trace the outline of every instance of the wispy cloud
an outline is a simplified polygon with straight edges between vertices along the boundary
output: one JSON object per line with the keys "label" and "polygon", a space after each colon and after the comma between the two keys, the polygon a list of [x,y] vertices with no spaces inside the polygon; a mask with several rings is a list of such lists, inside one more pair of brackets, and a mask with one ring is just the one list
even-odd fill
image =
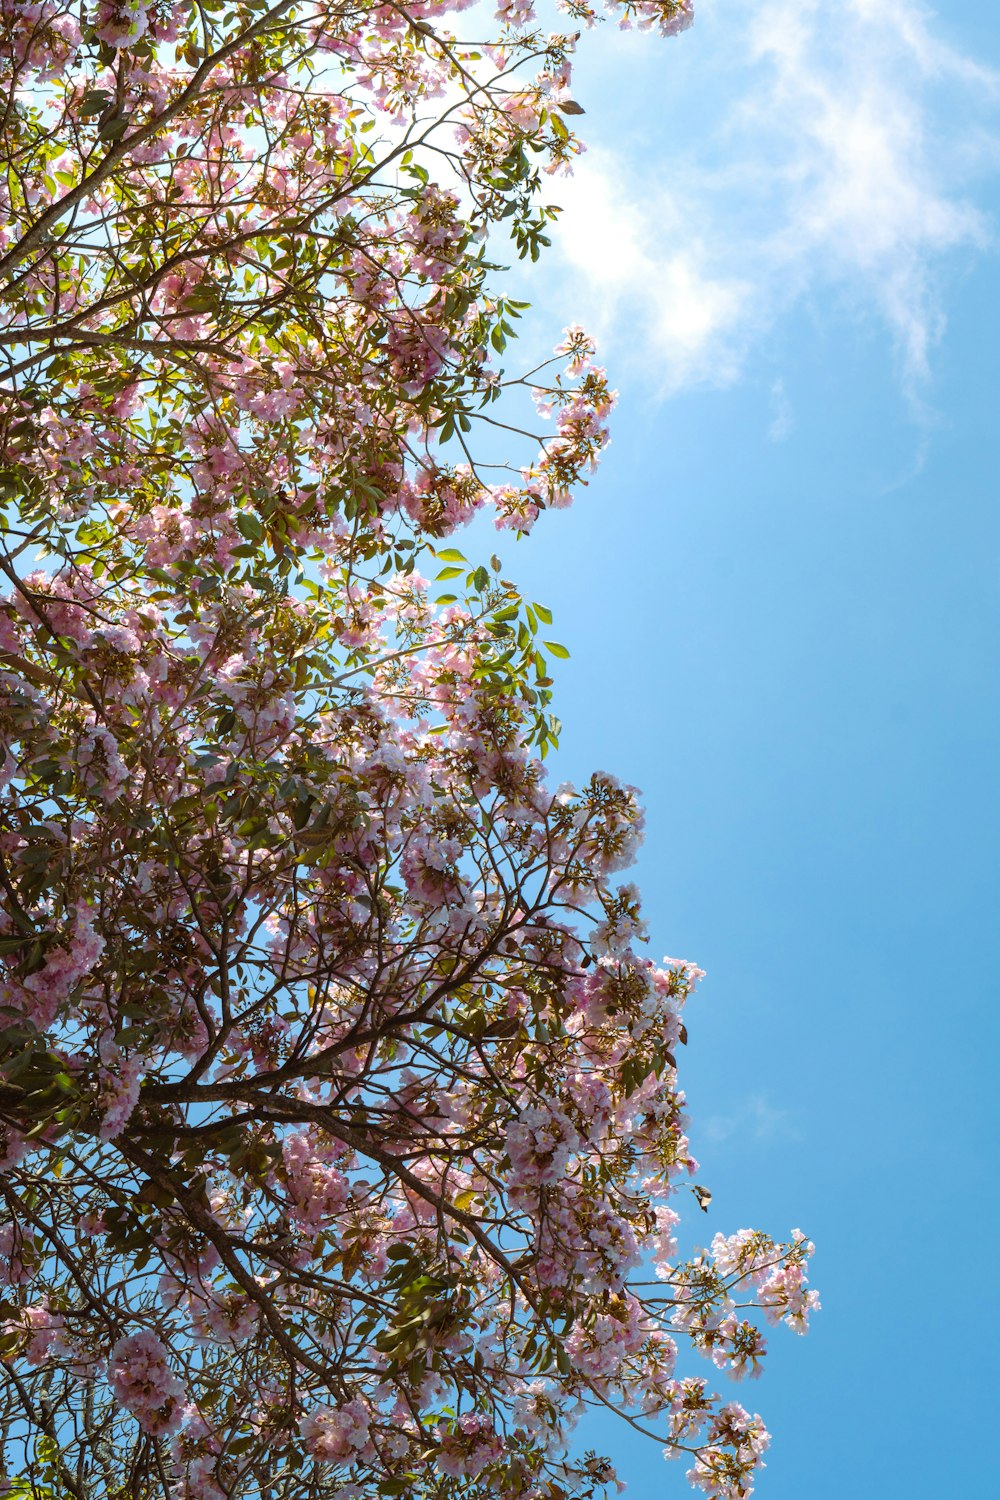
{"label": "wispy cloud", "polygon": [[[971,196],[976,178],[1000,167],[1000,75],[942,41],[932,12],[911,0],[701,0],[698,23],[712,32],[695,63],[710,59],[710,74],[702,81],[719,103],[714,129],[678,150],[668,102],[667,140],[660,177],[668,186],[650,194],[646,159],[631,173],[626,157],[600,148],[584,158],[574,178],[558,191],[564,210],[557,241],[563,262],[574,274],[574,294],[607,342],[653,358],[664,395],[697,385],[728,386],[745,372],[749,356],[787,310],[806,299],[822,306],[833,296],[857,314],[876,317],[891,339],[902,384],[918,400],[944,323],[942,275],[956,253],[988,246],[991,228]],[[777,392],[773,437],[790,431],[791,415],[784,392]]]}
{"label": "wispy cloud", "polygon": [[787,1111],[773,1106],[764,1094],[755,1094],[729,1114],[708,1116],[700,1127],[699,1134],[713,1145],[721,1145],[738,1135],[743,1139],[763,1143],[779,1140],[794,1140],[800,1137]]}
{"label": "wispy cloud", "polygon": [[795,422],[793,410],[783,380],[779,378],[772,383],[771,391],[772,419],[767,433],[772,442],[784,442],[794,430]]}

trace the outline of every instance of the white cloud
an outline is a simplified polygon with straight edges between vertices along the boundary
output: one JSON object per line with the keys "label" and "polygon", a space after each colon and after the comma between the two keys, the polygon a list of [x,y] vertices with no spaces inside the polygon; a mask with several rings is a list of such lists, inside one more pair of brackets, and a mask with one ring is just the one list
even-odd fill
{"label": "white cloud", "polygon": [[740,361],[731,333],[746,321],[750,284],[738,277],[708,273],[706,248],[698,243],[693,224],[684,229],[681,207],[661,193],[655,204],[643,209],[625,186],[619,165],[608,152],[594,151],[558,191],[563,214],[559,224],[558,245],[563,257],[581,274],[591,293],[585,321],[604,343],[621,340],[653,347],[665,368],[670,389],[711,380],[722,385],[738,377]]}
{"label": "white cloud", "polygon": [[721,1145],[738,1135],[743,1139],[763,1143],[779,1140],[797,1140],[799,1136],[787,1111],[773,1106],[764,1094],[757,1094],[750,1097],[731,1114],[709,1116],[704,1122],[699,1133],[714,1145]]}
{"label": "white cloud", "polygon": [[[916,400],[928,375],[930,354],[943,329],[941,272],[955,252],[987,246],[990,226],[968,195],[972,179],[1000,163],[993,126],[1000,101],[1000,77],[936,36],[934,15],[914,0],[702,0],[698,21],[711,32],[691,67],[710,64],[703,83],[719,104],[714,128],[677,150],[685,104],[664,104],[662,171],[670,187],[650,193],[643,162],[631,173],[626,156],[599,149],[584,157],[572,182],[560,185],[559,254],[574,273],[572,297],[607,343],[653,357],[663,395],[699,385],[726,386],[744,374],[749,354],[786,311],[806,299],[824,308],[833,297],[867,318],[873,313],[890,335],[904,388]],[[786,437],[792,416],[782,392],[771,435]]]}
{"label": "white cloud", "polygon": [[777,379],[771,386],[771,397],[772,419],[767,434],[772,442],[783,442],[791,435],[795,425],[794,413],[783,380]]}

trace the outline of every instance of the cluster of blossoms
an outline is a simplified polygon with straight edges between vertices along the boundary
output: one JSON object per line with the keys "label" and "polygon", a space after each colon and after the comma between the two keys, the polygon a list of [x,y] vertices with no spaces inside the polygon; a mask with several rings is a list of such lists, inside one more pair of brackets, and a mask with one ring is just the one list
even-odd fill
{"label": "cluster of blossoms", "polygon": [[108,1378],[118,1403],[135,1417],[142,1430],[152,1436],[161,1436],[171,1432],[180,1425],[185,1394],[183,1385],[169,1367],[166,1350],[156,1335],[148,1331],[141,1331],[122,1337],[112,1348],[108,1365]]}
{"label": "cluster of blossoms", "polygon": [[[410,8],[357,3],[298,12],[284,43],[269,39],[269,10],[235,47],[224,14],[212,24],[189,0],[101,0],[84,26],[67,0],[9,0],[0,12],[0,74],[19,105],[8,134],[10,179],[0,191],[0,266],[9,287],[0,301],[0,376],[11,399],[0,432],[0,462],[15,463],[34,504],[73,521],[99,507],[154,568],[180,560],[226,569],[262,533],[279,542],[327,534],[345,519],[380,527],[406,515],[430,535],[442,536],[486,506],[501,526],[526,531],[544,506],[566,504],[607,441],[606,417],[614,398],[602,370],[575,344],[571,374],[532,380],[540,402],[557,413],[556,432],[540,432],[537,457],[500,482],[453,450],[509,384],[499,363],[522,306],[490,295],[480,242],[505,218],[522,252],[537,255],[549,216],[532,201],[540,168],[564,168],[579,147],[565,121],[574,35],[539,37],[530,7],[516,18],[526,29],[493,48],[461,44],[449,28],[457,0],[417,0]],[[399,126],[448,91],[460,94],[428,136],[427,160],[448,170],[452,185],[433,181],[415,149],[400,159]],[[121,768],[94,724],[89,751],[112,791]],[[659,0],[646,8],[671,26],[687,5]],[[314,236],[314,260],[299,255],[303,234]],[[61,387],[58,406],[48,399],[50,374]],[[106,150],[122,162],[89,169]]]}
{"label": "cluster of blossoms", "polygon": [[355,1399],[338,1408],[320,1407],[310,1412],[300,1423],[301,1435],[306,1448],[320,1463],[328,1465],[349,1465],[374,1456],[370,1434],[371,1419],[369,1411],[361,1401]]}
{"label": "cluster of blossoms", "polygon": [[436,1464],[440,1472],[448,1477],[476,1479],[487,1469],[496,1465],[503,1458],[504,1442],[487,1417],[470,1412],[442,1430]]}
{"label": "cluster of blossoms", "polygon": [[[742,1231],[689,1260],[679,1254],[676,1189],[695,1170],[677,1062],[700,969],[682,960],[650,961],[637,888],[624,880],[644,832],[638,792],[608,773],[551,788],[542,760],[556,744],[546,607],[523,600],[496,558],[478,568],[442,540],[480,512],[518,533],[570,499],[605,447],[614,395],[585,332],[567,329],[551,368],[508,379],[502,364],[522,306],[489,289],[487,250],[505,227],[521,255],[536,255],[552,215],[537,194],[580,148],[568,125],[574,36],[544,36],[528,0],[501,4],[496,41],[464,44],[449,28],[462,3],[230,6],[163,0],[3,0],[0,67],[10,105],[0,127],[11,170],[0,186],[0,577],[0,1360],[0,1413],[8,1473],[30,1469],[40,1434],[51,1469],[38,1484],[88,1499],[119,1491],[153,1500],[306,1500],[314,1495],[587,1500],[617,1482],[607,1460],[570,1454],[572,1428],[589,1404],[641,1412],[709,1496],[747,1496],[768,1439],[762,1423],[682,1369],[688,1356],[736,1379],[760,1372],[763,1321],[802,1331],[816,1298],[805,1282],[810,1243]],[[520,388],[538,420],[503,471],[478,459],[471,434],[505,427]],[[691,21],[688,0],[613,0],[618,20],[674,34]],[[577,21],[596,19],[585,0],[567,0]]]}
{"label": "cluster of blossoms", "polygon": [[[56,940],[48,944],[41,960],[30,973],[6,975],[0,981],[0,1001],[8,1010],[26,1016],[39,1031],[44,1031],[52,1024],[62,1004],[93,968],[104,950],[105,940],[95,929],[93,908],[87,903],[63,911],[58,930],[50,934]],[[0,834],[0,846],[4,853],[13,853],[23,843],[16,834]],[[15,912],[0,913],[0,921],[8,935],[16,932]],[[46,705],[36,704],[39,716],[46,712]],[[13,753],[13,746],[8,744],[9,753]]]}
{"label": "cluster of blossoms", "polygon": [[[167,1442],[162,1463],[180,1495],[252,1493],[262,1469],[233,1467],[235,1452],[286,1466],[290,1495],[306,1458],[363,1487],[418,1473],[428,1451],[440,1481],[514,1496],[526,1471],[571,1477],[584,1494],[600,1469],[576,1469],[564,1453],[569,1430],[589,1400],[635,1408],[662,1424],[669,1448],[694,1454],[696,1481],[738,1496],[764,1449],[763,1428],[676,1370],[683,1342],[735,1378],[757,1372],[765,1345],[745,1303],[799,1330],[814,1299],[803,1276],[811,1245],[742,1231],[693,1261],[678,1259],[676,1183],[695,1171],[676,1068],[696,966],[645,957],[637,890],[618,878],[634,858],[644,827],[637,791],[605,773],[550,789],[531,745],[541,687],[539,621],[496,570],[469,570],[464,604],[439,603],[415,569],[378,580],[344,543],[316,548],[324,579],[268,598],[240,584],[194,594],[165,573],[148,605],[131,585],[113,594],[84,566],[24,579],[0,604],[6,649],[35,689],[10,708],[12,773],[4,793],[3,874],[18,898],[0,912],[8,1046],[3,1187],[14,1221],[2,1244],[4,1275],[25,1305],[6,1325],[5,1348],[31,1372],[62,1372],[70,1405],[105,1392],[146,1437]],[[114,793],[73,758],[82,723],[98,721],[128,772]],[[330,655],[352,601],[364,597],[366,632]],[[43,1252],[35,1227],[41,1202],[61,1253]]]}
{"label": "cluster of blossoms", "polygon": [[[724,1500],[728,1497],[750,1493],[754,1474],[770,1441],[769,1436],[758,1415],[751,1416],[736,1402],[723,1406],[711,1421],[704,1445],[699,1448],[694,1466],[687,1474],[690,1482],[712,1500]],[[667,1449],[667,1457],[673,1456],[672,1450]]]}

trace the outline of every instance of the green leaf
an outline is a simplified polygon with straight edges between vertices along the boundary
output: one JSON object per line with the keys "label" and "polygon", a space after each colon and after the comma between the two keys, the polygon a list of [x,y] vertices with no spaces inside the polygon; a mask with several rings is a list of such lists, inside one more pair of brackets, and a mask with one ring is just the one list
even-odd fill
{"label": "green leaf", "polygon": [[264,533],[262,525],[256,516],[243,512],[236,517],[236,525],[238,530],[251,541],[259,542],[263,540]]}
{"label": "green leaf", "polygon": [[111,102],[112,95],[106,91],[89,89],[84,93],[80,106],[80,113],[85,116],[102,113]]}
{"label": "green leaf", "polygon": [[550,641],[545,641],[544,644],[551,653],[558,658],[565,659],[570,659],[570,652],[564,645]]}
{"label": "green leaf", "polygon": [[193,314],[197,314],[216,310],[218,305],[218,294],[214,287],[206,286],[199,286],[184,297],[179,305],[182,312]]}
{"label": "green leaf", "polygon": [[129,121],[126,116],[114,116],[101,125],[98,134],[101,140],[113,142],[122,138],[128,129]]}

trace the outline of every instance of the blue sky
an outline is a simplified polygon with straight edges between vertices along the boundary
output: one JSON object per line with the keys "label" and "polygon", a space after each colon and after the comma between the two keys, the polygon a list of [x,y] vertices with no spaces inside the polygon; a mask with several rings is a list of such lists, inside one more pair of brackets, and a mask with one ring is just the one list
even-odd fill
{"label": "blue sky", "polygon": [[[686,1076],[697,1151],[716,1200],[697,1230],[802,1227],[818,1244],[814,1273],[825,1305],[808,1340],[774,1334],[765,1380],[741,1388],[775,1434],[760,1500],[985,1494],[990,1483],[982,1452],[994,1425],[991,1270],[995,1268],[998,1008],[1000,509],[998,502],[1000,331],[1000,27],[994,2],[952,0],[945,14],[907,0],[701,0],[696,28],[674,43],[605,34],[583,55],[576,85],[591,150],[574,184],[552,189],[568,210],[548,265],[530,278],[531,337],[543,342],[573,317],[595,328],[622,398],[601,475],[569,514],[546,517],[528,544],[504,546],[513,577],[556,610],[555,633],[574,653],[558,674],[563,777],[605,766],[644,788],[649,826],[640,872],[656,952],[697,960],[709,973],[693,1012]],[[595,1422],[584,1438],[613,1453],[633,1500],[688,1493],[682,1472],[626,1433]]]}

